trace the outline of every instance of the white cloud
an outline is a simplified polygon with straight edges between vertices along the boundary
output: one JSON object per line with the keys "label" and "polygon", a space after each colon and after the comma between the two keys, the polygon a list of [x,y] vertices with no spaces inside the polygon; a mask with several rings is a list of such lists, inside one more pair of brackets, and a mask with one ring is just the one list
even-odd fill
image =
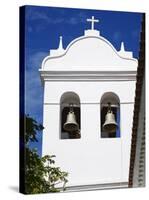
{"label": "white cloud", "polygon": [[70,24],[74,25],[77,24],[79,21],[76,19],[78,18],[72,17],[70,18],[66,21],[69,25]]}
{"label": "white cloud", "polygon": [[42,52],[37,52],[31,55],[29,55],[27,62],[27,66],[28,64],[27,68],[30,69],[36,69],[34,68],[39,69],[42,61],[45,56],[47,56],[47,52],[41,51]]}
{"label": "white cloud", "polygon": [[121,38],[121,34],[118,30],[117,32],[114,32],[113,37],[113,38],[115,41],[119,41]]}

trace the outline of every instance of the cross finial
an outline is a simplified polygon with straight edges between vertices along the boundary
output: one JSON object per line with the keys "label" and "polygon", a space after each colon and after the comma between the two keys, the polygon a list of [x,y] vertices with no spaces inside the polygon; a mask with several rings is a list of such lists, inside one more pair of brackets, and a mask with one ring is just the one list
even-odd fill
{"label": "cross finial", "polygon": [[99,22],[99,20],[94,18],[94,17],[93,15],[91,19],[87,19],[87,22],[91,22],[91,30],[94,30],[94,23]]}

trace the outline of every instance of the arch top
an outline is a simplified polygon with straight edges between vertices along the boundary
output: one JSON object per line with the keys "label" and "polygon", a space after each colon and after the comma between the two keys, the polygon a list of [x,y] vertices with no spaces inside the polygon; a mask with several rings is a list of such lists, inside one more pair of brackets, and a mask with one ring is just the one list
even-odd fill
{"label": "arch top", "polygon": [[110,102],[111,104],[116,105],[116,104],[120,104],[120,100],[118,95],[116,93],[112,92],[105,92],[102,96],[100,102],[102,104],[106,104]]}
{"label": "arch top", "polygon": [[60,100],[60,104],[71,104],[71,103],[75,105],[81,104],[80,103],[80,98],[78,94],[72,91],[66,91],[68,92],[64,92],[61,96]]}

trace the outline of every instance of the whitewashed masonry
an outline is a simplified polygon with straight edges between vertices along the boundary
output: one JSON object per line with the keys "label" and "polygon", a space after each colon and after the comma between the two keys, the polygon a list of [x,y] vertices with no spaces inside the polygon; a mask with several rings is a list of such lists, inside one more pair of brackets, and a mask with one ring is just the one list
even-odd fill
{"label": "whitewashed masonry", "polygon": [[[56,155],[56,163],[63,170],[69,172],[68,182],[67,186],[74,188],[78,186],[83,189],[87,185],[93,187],[91,189],[107,187],[127,187],[128,181],[130,154],[131,135],[134,101],[136,74],[138,62],[133,56],[131,52],[126,51],[122,42],[120,51],[117,51],[109,41],[100,35],[100,31],[96,30],[94,23],[98,22],[93,17],[87,22],[91,22],[91,29],[85,31],[83,36],[75,39],[68,45],[66,49],[63,48],[62,37],[60,37],[60,41],[58,49],[50,50],[50,55],[43,60],[40,72],[41,79],[44,87],[43,118],[43,125],[45,128],[43,132],[43,136],[42,155],[48,154],[52,154]],[[80,97],[81,121],[81,139],[60,139],[61,124],[60,119],[60,102],[61,96],[66,92],[74,92]],[[120,101],[120,126],[121,138],[101,138],[100,115],[100,102],[103,95],[109,92],[116,94]]]}

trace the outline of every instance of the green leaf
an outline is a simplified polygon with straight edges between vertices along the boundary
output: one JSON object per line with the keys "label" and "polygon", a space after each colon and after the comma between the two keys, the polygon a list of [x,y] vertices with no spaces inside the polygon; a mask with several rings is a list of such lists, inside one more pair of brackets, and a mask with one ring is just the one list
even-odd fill
{"label": "green leaf", "polygon": [[25,192],[28,194],[44,193],[53,192],[59,192],[60,190],[56,188],[57,185],[62,184],[63,184],[63,190],[65,190],[65,186],[68,181],[67,178],[69,173],[61,171],[60,167],[55,167],[55,161],[53,158],[57,157],[54,155],[46,155],[41,158],[37,153],[37,149],[29,149],[28,142],[30,141],[34,142],[38,142],[37,138],[37,134],[42,130],[43,130],[43,126],[42,125],[37,123],[36,120],[32,119],[29,115],[26,115],[25,118],[26,125],[25,140],[26,143],[25,148]]}

